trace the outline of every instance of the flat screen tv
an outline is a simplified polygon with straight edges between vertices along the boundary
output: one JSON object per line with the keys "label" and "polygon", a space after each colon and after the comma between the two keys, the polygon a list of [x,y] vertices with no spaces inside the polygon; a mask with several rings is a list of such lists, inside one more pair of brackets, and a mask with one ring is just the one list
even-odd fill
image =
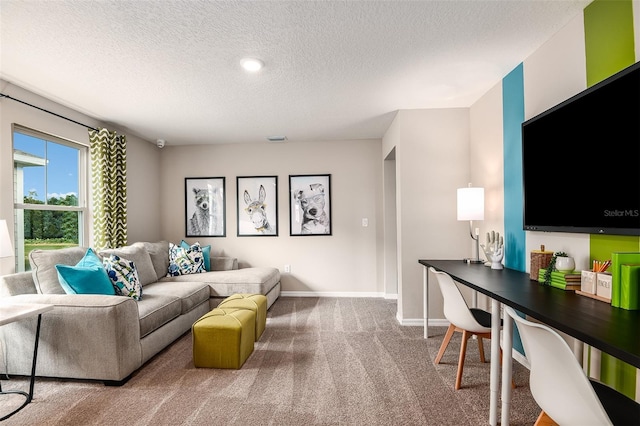
{"label": "flat screen tv", "polygon": [[640,235],[640,61],[527,121],[522,124],[523,182],[524,207],[523,230],[618,235]]}

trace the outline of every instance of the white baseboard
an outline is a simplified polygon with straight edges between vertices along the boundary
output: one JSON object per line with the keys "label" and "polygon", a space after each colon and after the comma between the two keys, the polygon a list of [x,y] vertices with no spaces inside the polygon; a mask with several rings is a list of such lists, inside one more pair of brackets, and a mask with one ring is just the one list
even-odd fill
{"label": "white baseboard", "polygon": [[[424,319],[420,318],[421,319],[403,319],[397,316],[396,317],[397,321],[404,326],[413,326],[424,327]],[[448,327],[450,323],[445,319],[428,319],[428,327]]]}
{"label": "white baseboard", "polygon": [[280,294],[281,297],[330,297],[353,298],[378,298],[393,299],[383,293],[373,292],[323,292],[301,291],[282,291]]}

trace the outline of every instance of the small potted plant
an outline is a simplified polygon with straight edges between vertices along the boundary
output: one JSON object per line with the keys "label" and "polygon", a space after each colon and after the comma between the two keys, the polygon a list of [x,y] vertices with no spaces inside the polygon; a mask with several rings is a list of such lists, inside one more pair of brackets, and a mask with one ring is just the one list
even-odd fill
{"label": "small potted plant", "polygon": [[565,253],[563,256],[559,255],[556,257],[555,268],[558,271],[564,273],[569,273],[574,271],[575,267],[575,262],[573,258],[568,256]]}
{"label": "small potted plant", "polygon": [[[565,252],[560,251],[554,253],[545,272],[544,277],[544,285],[551,285],[551,275],[552,271],[556,270],[567,271],[571,271],[575,268],[575,264],[573,258],[569,257]],[[558,260],[559,259],[559,263],[560,269],[557,268]]]}

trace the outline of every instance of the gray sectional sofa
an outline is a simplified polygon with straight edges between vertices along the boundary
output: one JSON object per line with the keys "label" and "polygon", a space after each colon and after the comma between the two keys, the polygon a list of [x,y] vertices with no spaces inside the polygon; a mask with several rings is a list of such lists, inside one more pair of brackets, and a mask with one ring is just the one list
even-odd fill
{"label": "gray sectional sofa", "polygon": [[[141,242],[117,250],[123,256],[135,263],[143,290],[140,301],[124,296],[81,294],[66,294],[58,281],[55,264],[75,265],[85,254],[88,248],[76,247],[59,250],[33,250],[30,255],[32,271],[13,274],[0,277],[0,303],[44,303],[54,305],[54,309],[42,315],[36,375],[46,377],[101,380],[110,385],[121,385],[144,363],[190,329],[196,320],[215,307],[226,297],[236,293],[266,294],[269,308],[280,295],[280,273],[278,269],[269,267],[238,268],[237,259],[229,257],[211,257],[210,272],[166,277],[169,263],[169,242]],[[36,322],[34,317],[0,327],[6,370],[9,375],[30,375]]]}

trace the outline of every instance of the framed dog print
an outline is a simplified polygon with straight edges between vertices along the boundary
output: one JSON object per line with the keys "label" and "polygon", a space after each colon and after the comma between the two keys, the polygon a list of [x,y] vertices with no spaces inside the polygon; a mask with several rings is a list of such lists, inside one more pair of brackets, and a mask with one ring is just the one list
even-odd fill
{"label": "framed dog print", "polygon": [[238,227],[237,236],[278,236],[277,183],[277,176],[239,176],[237,179],[237,221]]}
{"label": "framed dog print", "polygon": [[296,236],[319,235],[332,235],[331,222],[331,195],[330,174],[323,174],[319,175],[289,175],[290,201],[290,236]]}
{"label": "framed dog print", "polygon": [[185,180],[185,201],[186,237],[197,237],[201,236],[210,237],[222,237],[226,236],[225,192],[225,177],[217,177],[199,178],[187,177]]}

